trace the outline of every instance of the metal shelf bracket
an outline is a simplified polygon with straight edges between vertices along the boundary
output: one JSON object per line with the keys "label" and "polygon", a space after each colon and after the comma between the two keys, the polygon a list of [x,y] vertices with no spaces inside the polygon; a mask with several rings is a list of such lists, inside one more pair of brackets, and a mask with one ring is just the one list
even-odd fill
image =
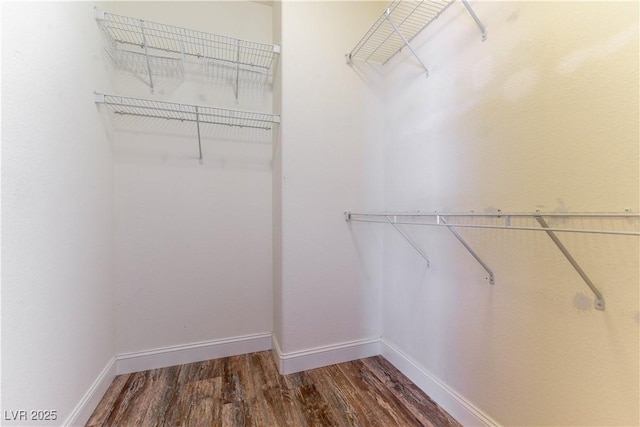
{"label": "metal shelf bracket", "polygon": [[391,12],[389,8],[387,8],[384,15],[386,20],[391,26],[396,34],[400,37],[404,44],[410,51],[425,71],[427,77],[429,76],[429,72],[425,64],[421,60],[411,46],[408,41],[392,20],[390,16]]}
{"label": "metal shelf bracket", "polygon": [[483,268],[487,272],[489,284],[494,285],[495,283],[495,277],[493,272],[488,266],[452,226],[450,226],[444,218],[437,214],[436,219],[436,223],[440,224],[444,224],[447,228]]}
{"label": "metal shelf bracket", "polygon": [[395,222],[397,221],[397,218],[394,216],[392,221],[392,217],[386,216],[388,223],[394,227],[394,228],[425,260],[428,268],[430,268],[430,262],[428,256],[424,252],[405,232],[401,230]]}
{"label": "metal shelf bracket", "polygon": [[462,0],[462,2],[469,13],[472,17],[476,24],[479,28],[482,34],[482,39],[484,42],[487,38],[487,32],[486,28],[479,19],[469,4],[467,0]]}
{"label": "metal shelf bracket", "polygon": [[197,133],[198,142],[199,154],[199,160],[200,164],[203,164],[202,147],[201,143],[200,122],[200,116],[198,106],[194,106],[195,110],[196,119]]}
{"label": "metal shelf bracket", "polygon": [[605,311],[605,303],[603,295],[587,275],[553,231],[548,230],[550,227],[543,217],[539,215],[535,215],[535,218],[542,228],[544,228],[546,233],[585,282],[594,294],[595,298],[594,307],[598,310]]}

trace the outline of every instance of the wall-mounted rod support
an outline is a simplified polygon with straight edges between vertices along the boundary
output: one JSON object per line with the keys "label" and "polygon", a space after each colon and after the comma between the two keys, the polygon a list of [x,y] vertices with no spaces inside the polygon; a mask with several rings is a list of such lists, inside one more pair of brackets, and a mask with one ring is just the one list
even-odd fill
{"label": "wall-mounted rod support", "polygon": [[388,22],[396,33],[402,40],[405,45],[415,57],[416,59],[424,69],[427,77],[429,76],[428,69],[418,56],[411,46],[408,41],[393,22],[390,17],[390,9],[387,9],[385,13],[385,17]]}
{"label": "wall-mounted rod support", "polygon": [[581,267],[558,238],[553,231],[549,230],[549,224],[540,216],[536,214],[535,218],[550,238],[589,287],[595,295],[596,298],[594,304],[595,308],[602,311],[605,311],[605,302],[602,294],[589,278]]}
{"label": "wall-mounted rod support", "polygon": [[445,225],[449,230],[456,238],[467,250],[482,267],[487,273],[489,282],[491,285],[495,284],[495,277],[493,272],[487,265],[479,256],[462,237],[453,227],[449,225],[443,217],[437,216],[437,222]]}
{"label": "wall-mounted rod support", "polygon": [[199,158],[200,164],[203,164],[203,160],[202,151],[201,141],[200,124],[199,111],[197,106],[195,106],[196,123],[197,129],[198,144],[199,152]]}
{"label": "wall-mounted rod support", "polygon": [[486,28],[479,19],[469,4],[467,0],[462,0],[462,2],[473,19],[481,31],[482,35],[482,39],[484,42],[487,38],[487,32]]}
{"label": "wall-mounted rod support", "polygon": [[145,54],[149,79],[150,86],[152,94],[154,91],[154,87],[152,74],[149,56],[147,45],[148,45],[146,36],[145,32],[145,28],[144,21],[140,20],[140,26],[141,32],[143,39],[143,46]]}
{"label": "wall-mounted rod support", "polygon": [[394,223],[395,217],[393,221],[388,215],[386,218],[389,224],[391,224],[402,236],[425,260],[428,268],[430,268],[430,262],[428,257],[420,247],[403,231]]}

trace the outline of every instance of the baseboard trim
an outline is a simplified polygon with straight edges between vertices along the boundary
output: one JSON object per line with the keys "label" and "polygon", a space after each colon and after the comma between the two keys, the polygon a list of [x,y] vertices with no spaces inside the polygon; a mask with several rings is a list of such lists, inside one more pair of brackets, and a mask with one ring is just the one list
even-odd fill
{"label": "baseboard trim", "polygon": [[424,368],[408,355],[386,340],[381,339],[381,355],[385,358],[427,394],[439,405],[458,421],[465,426],[500,426],[497,422]]}
{"label": "baseboard trim", "polygon": [[214,340],[183,345],[160,348],[146,351],[121,354],[116,356],[116,371],[118,375],[172,366],[237,355],[260,351],[270,350],[272,345],[271,332]]}
{"label": "baseboard trim", "polygon": [[333,345],[314,348],[306,350],[287,353],[283,353],[274,334],[272,343],[273,354],[281,374],[289,374],[302,371],[373,356],[380,354],[380,338],[360,340],[356,340]]}
{"label": "baseboard trim", "polygon": [[92,384],[80,401],[72,411],[62,425],[65,426],[84,426],[87,422],[95,409],[111,384],[116,375],[116,359],[114,356],[106,365]]}

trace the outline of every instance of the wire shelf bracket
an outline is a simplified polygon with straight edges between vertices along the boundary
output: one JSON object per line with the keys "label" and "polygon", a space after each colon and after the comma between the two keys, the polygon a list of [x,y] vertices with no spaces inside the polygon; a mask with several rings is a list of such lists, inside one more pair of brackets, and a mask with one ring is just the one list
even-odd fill
{"label": "wire shelf bracket", "polygon": [[[494,273],[454,228],[473,228],[534,231],[542,231],[546,233],[591,290],[595,296],[594,305],[595,309],[605,311],[605,301],[603,295],[557,236],[557,232],[601,234],[640,237],[640,231],[609,230],[584,228],[580,229],[572,228],[550,227],[544,217],[576,218],[633,218],[640,219],[640,213],[631,213],[628,209],[624,212],[602,213],[544,213],[537,211],[533,213],[504,213],[500,211],[496,213],[418,213],[356,213],[345,210],[344,215],[346,221],[390,224],[399,231],[398,224],[447,227],[458,240],[484,269],[488,274],[489,283],[494,285],[495,281]],[[499,219],[504,221],[503,225],[456,223],[448,221],[452,217],[478,217]],[[512,220],[514,218],[534,218],[541,227],[521,226],[512,226]],[[405,234],[401,233],[418,252],[426,258],[422,251]],[[423,218],[434,218],[428,222]]]}
{"label": "wire shelf bracket", "polygon": [[430,261],[428,257],[424,251],[403,231],[399,228],[397,224],[395,224],[395,217],[386,216],[388,223],[393,226],[404,239],[424,258],[426,262],[427,268],[430,268]]}
{"label": "wire shelf bracket", "polygon": [[[380,64],[385,64],[405,47],[410,51],[424,70],[427,77],[429,76],[429,70],[411,46],[410,41],[442,14],[456,0],[394,0],[357,44],[351,52],[345,55],[348,64],[354,59]],[[463,4],[481,31],[483,42],[487,37],[487,30],[473,10],[467,0],[461,0]]]}
{"label": "wire shelf bracket", "polygon": [[603,311],[605,310],[605,303],[603,295],[591,280],[564,245],[559,239],[554,232],[549,230],[549,225],[542,216],[536,214],[535,218],[547,234],[573,267],[595,295],[594,305],[595,309]]}
{"label": "wire shelf bracket", "polygon": [[471,247],[464,239],[454,228],[453,226],[448,225],[447,221],[442,217],[439,214],[436,218],[437,222],[444,224],[447,228],[465,248],[482,267],[488,274],[488,278],[489,284],[494,285],[495,283],[495,277],[493,272],[483,260]]}
{"label": "wire shelf bracket", "polygon": [[[139,62],[146,63],[145,71],[148,76],[148,83],[153,94],[156,84],[154,76],[184,76],[184,63],[186,59],[204,62],[205,76],[227,75],[233,78],[234,93],[237,101],[239,96],[239,87],[241,81],[266,83],[272,73],[274,65],[280,53],[280,46],[251,41],[198,31],[109,13],[96,8],[95,16],[106,43],[105,49],[111,58],[118,58],[113,64],[128,71],[142,72]],[[226,72],[211,72],[210,68],[224,68]],[[135,57],[142,57],[141,61]]]}
{"label": "wire shelf bracket", "polygon": [[278,115],[257,112],[182,104],[153,100],[103,94],[95,92],[95,102],[100,105],[104,105],[112,112],[117,115],[125,115],[196,123],[200,164],[203,160],[201,138],[201,124],[222,125],[250,129],[263,129],[267,131],[271,130],[275,124],[280,123],[280,116]]}

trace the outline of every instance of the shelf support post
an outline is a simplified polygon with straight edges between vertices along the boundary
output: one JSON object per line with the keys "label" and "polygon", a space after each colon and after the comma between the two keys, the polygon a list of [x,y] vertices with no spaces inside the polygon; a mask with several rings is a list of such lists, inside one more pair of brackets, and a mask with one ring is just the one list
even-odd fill
{"label": "shelf support post", "polygon": [[[397,224],[394,223],[389,216],[385,216],[387,222],[395,228],[402,236],[425,260],[428,268],[430,268],[430,262],[428,257],[420,247],[404,232],[399,228]],[[395,216],[394,219],[395,221]]]}
{"label": "shelf support post", "polygon": [[481,31],[482,35],[482,39],[484,42],[487,38],[487,32],[486,28],[479,19],[469,4],[467,0],[462,0],[462,2],[473,19]]}
{"label": "shelf support post", "polygon": [[199,161],[201,165],[203,162],[202,150],[201,143],[200,122],[199,117],[199,111],[197,106],[195,106],[196,121],[197,129],[198,144],[199,152]]}
{"label": "shelf support post", "polygon": [[153,94],[154,90],[154,87],[152,74],[149,57],[147,45],[147,41],[145,31],[144,21],[140,19],[141,34],[142,32],[143,42],[143,46],[145,54],[147,64],[147,68],[149,77],[151,91]]}
{"label": "shelf support post", "polygon": [[401,38],[405,45],[415,57],[425,71],[427,77],[429,76],[429,72],[427,68],[412,48],[407,40],[390,18],[390,9],[388,8],[385,12],[385,17],[387,21],[391,26],[398,36]]}
{"label": "shelf support post", "polygon": [[488,279],[490,284],[493,285],[495,284],[495,277],[493,272],[488,266],[452,226],[449,226],[446,220],[439,215],[437,215],[437,222],[445,225],[448,229],[465,248],[467,250],[489,275]]}
{"label": "shelf support post", "polygon": [[[577,272],[589,287],[596,297],[594,304],[595,309],[603,311],[605,310],[605,302],[602,294],[569,252],[553,231],[549,230],[544,230],[547,234]],[[548,229],[549,225],[541,215],[533,215],[542,228]]]}

